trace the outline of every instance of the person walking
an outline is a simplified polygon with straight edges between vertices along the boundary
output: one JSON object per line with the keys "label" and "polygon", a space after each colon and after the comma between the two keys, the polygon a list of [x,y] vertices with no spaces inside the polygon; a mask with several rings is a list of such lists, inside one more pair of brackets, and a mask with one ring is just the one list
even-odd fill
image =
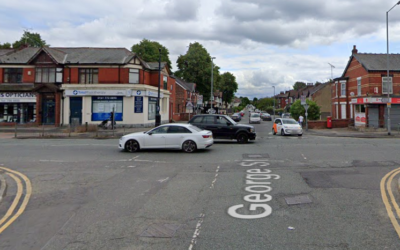
{"label": "person walking", "polygon": [[301,115],[300,114],[298,121],[301,126],[302,128],[303,126],[304,117]]}

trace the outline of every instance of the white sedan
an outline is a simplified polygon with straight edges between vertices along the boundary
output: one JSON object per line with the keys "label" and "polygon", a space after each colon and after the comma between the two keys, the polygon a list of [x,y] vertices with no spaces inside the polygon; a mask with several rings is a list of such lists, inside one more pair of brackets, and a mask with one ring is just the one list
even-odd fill
{"label": "white sedan", "polygon": [[213,145],[213,140],[212,131],[204,130],[190,124],[179,124],[175,123],[173,124],[168,124],[162,125],[146,132],[141,132],[133,133],[123,136],[119,140],[119,148],[129,152],[136,152],[142,149],[180,149],[188,153],[194,152],[197,149],[204,149]]}
{"label": "white sedan", "polygon": [[259,113],[251,113],[250,116],[249,121],[250,125],[252,123],[261,123],[261,118]]}

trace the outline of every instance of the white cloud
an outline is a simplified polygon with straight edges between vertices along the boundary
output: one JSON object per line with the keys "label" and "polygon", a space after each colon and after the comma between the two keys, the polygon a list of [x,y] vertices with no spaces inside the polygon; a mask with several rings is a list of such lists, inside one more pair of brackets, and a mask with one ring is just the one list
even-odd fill
{"label": "white cloud", "polygon": [[[50,0],[41,0],[35,1],[21,0],[19,1],[1,1],[0,6],[0,14],[2,18],[0,25],[0,43],[13,42],[21,37],[24,29],[40,33],[45,41],[53,46],[129,47],[145,38],[158,41],[169,49],[174,68],[177,56],[186,53],[189,43],[197,41],[203,45],[211,55],[216,57],[215,63],[221,67],[221,72],[230,71],[236,76],[239,84],[238,95],[253,97],[269,96],[273,94],[272,86],[276,86],[276,92],[290,89],[295,81],[323,81],[330,78],[331,72],[328,62],[336,66],[333,73],[334,77],[340,75],[345,67],[353,45],[357,45],[359,52],[368,53],[386,53],[386,25],[385,12],[394,5],[377,0],[341,0],[331,1],[309,0],[201,0],[137,0],[133,1],[121,0],[107,1],[85,0],[56,1]],[[390,52],[400,53],[400,6],[390,11]]]}

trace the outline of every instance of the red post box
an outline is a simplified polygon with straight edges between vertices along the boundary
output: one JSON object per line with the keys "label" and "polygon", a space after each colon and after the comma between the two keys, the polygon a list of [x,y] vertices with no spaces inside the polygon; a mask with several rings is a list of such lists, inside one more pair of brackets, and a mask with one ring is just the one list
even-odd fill
{"label": "red post box", "polygon": [[327,128],[332,128],[332,119],[329,115],[327,118]]}

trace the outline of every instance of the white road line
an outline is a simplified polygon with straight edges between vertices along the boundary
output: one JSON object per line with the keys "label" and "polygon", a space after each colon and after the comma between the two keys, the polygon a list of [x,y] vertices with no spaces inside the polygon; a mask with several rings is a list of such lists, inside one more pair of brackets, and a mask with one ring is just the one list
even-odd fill
{"label": "white road line", "polygon": [[305,154],[301,154],[304,159],[307,160],[307,158],[303,155]]}
{"label": "white road line", "polygon": [[67,161],[53,160],[39,160],[39,162],[53,162],[62,163]]}
{"label": "white road line", "polygon": [[158,180],[158,182],[162,183],[169,180],[169,177],[166,177],[168,178]]}
{"label": "white road line", "polygon": [[134,161],[141,162],[152,162],[154,161],[148,160],[136,160]]}
{"label": "white road line", "polygon": [[213,188],[215,183],[217,180],[219,170],[220,166],[218,166],[216,170],[216,174],[214,180],[213,180],[211,185],[210,188],[211,190]]}
{"label": "white road line", "polygon": [[203,214],[204,213],[200,214],[200,219],[199,219],[197,224],[196,227],[195,231],[192,238],[191,243],[188,249],[188,250],[192,250],[192,249],[196,243],[196,240],[200,233],[201,227],[201,225],[203,221],[205,215]]}

